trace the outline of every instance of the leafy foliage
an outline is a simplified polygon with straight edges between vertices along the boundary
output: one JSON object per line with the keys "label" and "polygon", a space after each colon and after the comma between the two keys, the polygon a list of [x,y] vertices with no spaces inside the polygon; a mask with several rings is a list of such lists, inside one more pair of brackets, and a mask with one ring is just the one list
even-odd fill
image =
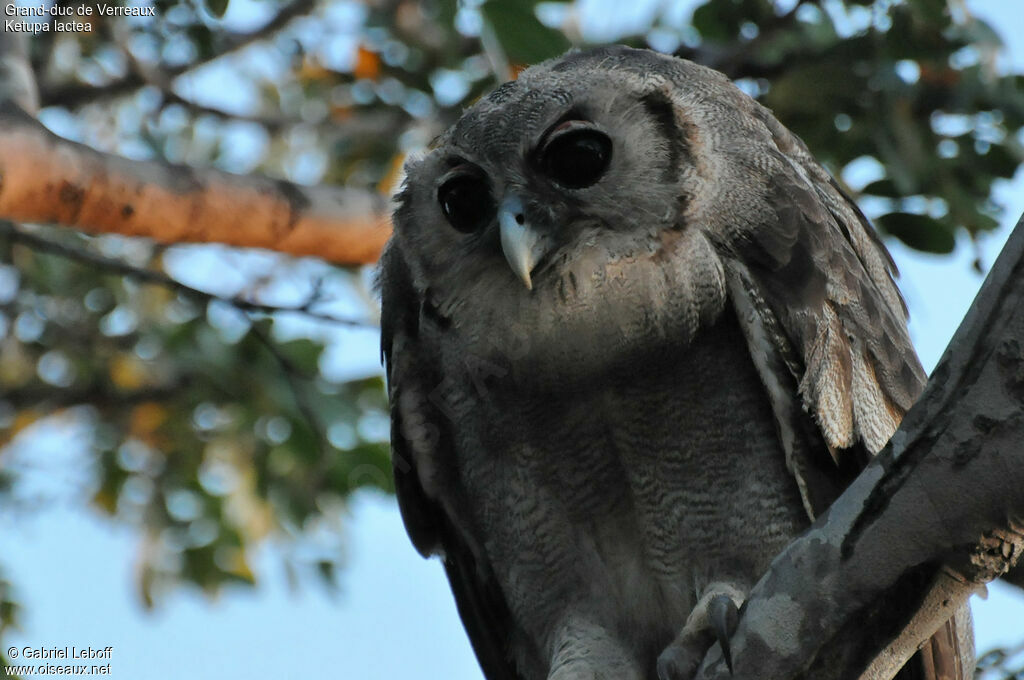
{"label": "leafy foliage", "polygon": [[[330,379],[352,339],[345,326],[301,316],[321,307],[318,292],[325,280],[351,302],[340,307],[363,318],[373,314],[358,276],[305,261],[291,266],[279,258],[239,271],[229,250],[162,248],[118,238],[88,238],[53,230],[6,225],[0,232],[0,445],[0,454],[33,433],[32,423],[63,414],[89,424],[85,448],[94,478],[87,491],[93,505],[118,521],[132,522],[147,537],[138,586],[146,602],[176,582],[193,583],[212,593],[224,584],[252,582],[247,554],[268,536],[307,541],[356,488],[389,488],[384,396],[380,378]],[[378,0],[364,4],[343,0],[207,0],[203,3],[155,0],[155,19],[93,18],[89,33],[42,33],[31,41],[43,108],[41,119],[61,133],[112,153],[284,177],[296,181],[342,183],[387,192],[395,187],[404,155],[427,144],[473,100],[523,66],[593,40],[579,5],[528,0]],[[1024,75],[1000,75],[992,66],[1000,41],[997,31],[946,0],[706,0],[690,16],[667,5],[647,24],[607,38],[669,51],[725,71],[801,136],[884,230],[914,248],[950,253],[961,230],[973,236],[995,227],[999,209],[989,198],[993,181],[1012,176],[1023,159]],[[18,470],[0,466],[0,500],[18,492]],[[316,572],[330,577],[341,551],[315,550]],[[273,313],[281,289],[306,291],[288,298],[299,312]],[[0,583],[0,615],[11,610]],[[187,277],[200,291],[178,284]]]}
{"label": "leafy foliage", "polygon": [[[137,524],[147,537],[140,572],[141,594],[147,603],[161,587],[182,578],[212,592],[225,582],[252,582],[245,549],[276,531],[299,536],[356,487],[368,485],[391,491],[386,436],[386,403],[380,377],[337,383],[319,374],[324,344],[307,338],[279,340],[274,327],[286,321],[232,309],[228,305],[105,273],[90,261],[78,262],[19,243],[20,233],[9,229],[8,270],[22,274],[4,312],[11,320],[0,367],[0,381],[8,411],[4,424],[8,441],[16,440],[35,419],[62,408],[79,406],[77,417],[90,424],[89,461],[97,475],[88,489],[93,504],[105,513]],[[66,233],[50,237],[76,246],[82,257],[94,251],[82,236]],[[154,248],[144,245],[142,255],[154,267]]]}
{"label": "leafy foliage", "polygon": [[1024,76],[995,76],[990,57],[1001,42],[996,32],[981,20],[965,16],[954,21],[944,0],[833,4],[801,3],[783,16],[770,12],[770,2],[713,0],[694,13],[694,27],[707,39],[699,47],[684,51],[695,56],[709,54],[733,78],[749,78],[748,87],[829,166],[843,179],[852,162],[871,158],[883,172],[859,192],[881,228],[916,249],[944,254],[953,250],[955,233],[962,228],[973,236],[997,226],[998,209],[988,197],[994,180],[1012,177],[1024,157],[1018,132],[1024,124]]}
{"label": "leafy foliage", "polygon": [[1015,648],[991,650],[981,655],[978,659],[976,676],[977,680],[1021,680],[1024,676],[1024,645],[1019,645]]}
{"label": "leafy foliage", "polygon": [[[14,600],[11,592],[12,588],[11,583],[0,576],[0,636],[8,629],[17,626],[19,610],[19,606]],[[3,668],[4,659],[0,655],[0,668]]]}

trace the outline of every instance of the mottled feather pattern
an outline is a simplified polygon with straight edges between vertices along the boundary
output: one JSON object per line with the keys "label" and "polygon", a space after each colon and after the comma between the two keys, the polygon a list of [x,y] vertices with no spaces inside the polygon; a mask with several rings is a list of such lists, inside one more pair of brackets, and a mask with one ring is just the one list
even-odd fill
{"label": "mottled feather pattern", "polygon": [[[766,186],[760,200],[748,200],[747,205],[724,215],[717,209],[705,220],[700,220],[710,232],[719,236],[726,255],[732,255],[751,266],[753,278],[761,283],[762,293],[805,358],[801,387],[808,409],[816,414],[830,447],[843,450],[861,439],[875,452],[887,442],[903,414],[923,387],[925,377],[907,336],[903,303],[893,281],[888,257],[866,230],[870,228],[835,190],[823,169],[812,162],[800,143],[776,124],[771,128],[747,131],[749,144],[757,142],[767,149],[761,162],[763,175],[755,179]],[[747,174],[735,178],[738,162],[713,166],[724,171],[711,181],[726,187],[751,180]],[[854,386],[855,366],[861,378],[871,377],[874,387],[861,380]],[[747,99],[745,108],[763,112],[757,104]],[[858,339],[858,347],[850,342],[851,337]]]}
{"label": "mottled feather pattern", "polygon": [[[776,553],[829,505],[891,435],[925,378],[906,334],[904,305],[893,280],[895,268],[867,221],[795,136],[718,72],[653,52],[609,48],[570,54],[530,69],[478,102],[421,157],[410,163],[395,215],[395,233],[381,261],[382,337],[393,415],[393,462],[400,508],[416,549],[441,556],[463,621],[487,678],[530,680],[655,680],[660,656],[673,650],[675,663],[707,634],[704,606],[719,591],[736,600],[756,582]],[[548,176],[542,159],[550,135],[568,120],[606,137],[612,155],[597,180],[568,188]],[[482,178],[494,212],[474,230],[452,228],[438,204],[444,181],[468,166]],[[543,257],[529,269],[529,287],[513,271],[500,212],[510,196],[521,211],[515,219],[543,239]],[[947,662],[949,644],[937,643],[936,653]]]}

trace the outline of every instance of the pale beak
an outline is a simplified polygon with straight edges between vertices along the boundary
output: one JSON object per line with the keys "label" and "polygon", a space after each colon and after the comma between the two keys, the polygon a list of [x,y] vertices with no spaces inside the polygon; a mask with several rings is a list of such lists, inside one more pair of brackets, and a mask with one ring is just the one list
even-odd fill
{"label": "pale beak", "polygon": [[513,194],[504,198],[499,207],[499,222],[501,246],[506,259],[514,272],[521,279],[528,289],[532,290],[531,272],[546,251],[547,247],[546,239],[530,226],[526,219],[521,199],[517,195]]}

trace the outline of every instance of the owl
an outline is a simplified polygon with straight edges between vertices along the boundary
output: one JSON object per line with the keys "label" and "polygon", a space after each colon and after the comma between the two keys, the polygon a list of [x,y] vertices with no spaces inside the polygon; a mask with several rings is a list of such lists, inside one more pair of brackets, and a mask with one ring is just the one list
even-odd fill
{"label": "owl", "polygon": [[[422,157],[410,162],[394,215],[394,234],[381,259],[382,340],[392,411],[393,468],[401,515],[418,552],[441,557],[459,612],[484,673],[490,680],[681,680],[690,678],[716,641],[729,662],[728,642],[746,595],[777,553],[822,513],[890,437],[924,385],[925,375],[908,338],[905,306],[893,279],[895,266],[864,215],[794,135],[719,72],[650,51],[612,47],[574,52],[528,69],[472,106]],[[965,678],[972,671],[969,620],[961,611],[900,673],[899,678]]]}

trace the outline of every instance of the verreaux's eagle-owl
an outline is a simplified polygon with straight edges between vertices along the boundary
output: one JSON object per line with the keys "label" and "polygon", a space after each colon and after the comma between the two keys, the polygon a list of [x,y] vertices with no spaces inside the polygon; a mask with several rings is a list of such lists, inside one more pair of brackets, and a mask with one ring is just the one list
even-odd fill
{"label": "verreaux's eagle-owl", "polygon": [[[399,505],[411,539],[422,555],[440,554],[466,628],[486,677],[495,680],[682,680],[690,677],[713,640],[728,634],[730,616],[779,551],[835,499],[871,455],[884,445],[924,385],[925,376],[907,336],[905,307],[893,279],[894,265],[864,216],[803,145],[765,109],[713,70],[654,52],[617,47],[578,52],[535,66],[477,103],[418,160],[409,163],[395,218],[395,232],[381,262],[383,345],[391,400],[393,461]],[[901,678],[970,677],[965,620],[952,622],[899,674]]]}

